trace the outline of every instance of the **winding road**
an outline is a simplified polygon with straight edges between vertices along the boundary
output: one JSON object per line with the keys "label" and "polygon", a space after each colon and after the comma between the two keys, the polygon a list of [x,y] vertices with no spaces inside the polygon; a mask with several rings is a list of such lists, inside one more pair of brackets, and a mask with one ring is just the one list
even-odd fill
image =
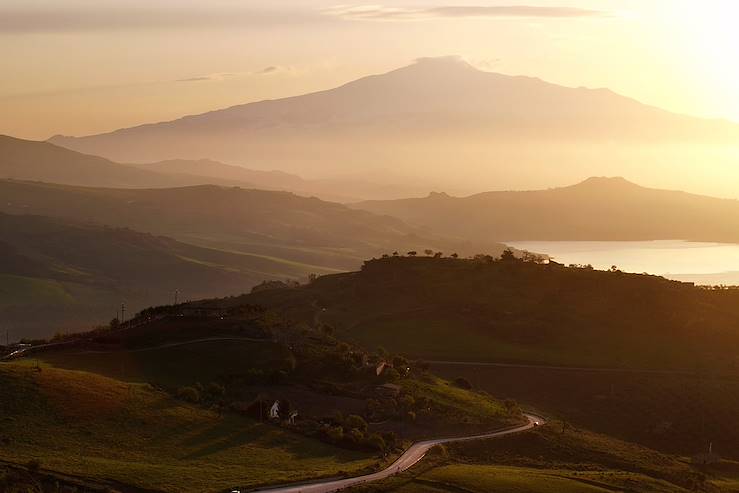
{"label": "winding road", "polygon": [[542,418],[534,415],[526,414],[527,422],[526,424],[489,433],[464,437],[435,439],[415,443],[402,454],[394,463],[383,470],[374,473],[356,477],[343,479],[334,479],[310,483],[297,484],[257,490],[257,492],[272,493],[330,493],[366,483],[382,480],[409,469],[421,460],[431,448],[437,445],[455,442],[460,442],[483,439],[495,438],[523,432],[531,429],[545,422]]}

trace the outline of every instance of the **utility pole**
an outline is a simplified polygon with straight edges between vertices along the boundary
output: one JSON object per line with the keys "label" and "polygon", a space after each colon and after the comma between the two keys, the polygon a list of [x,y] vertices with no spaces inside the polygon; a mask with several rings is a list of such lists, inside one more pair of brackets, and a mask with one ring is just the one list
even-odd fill
{"label": "utility pole", "polygon": [[125,303],[121,303],[121,322],[122,324],[125,320]]}
{"label": "utility pole", "polygon": [[179,289],[175,289],[174,294],[174,305],[177,305],[178,303],[178,301]]}

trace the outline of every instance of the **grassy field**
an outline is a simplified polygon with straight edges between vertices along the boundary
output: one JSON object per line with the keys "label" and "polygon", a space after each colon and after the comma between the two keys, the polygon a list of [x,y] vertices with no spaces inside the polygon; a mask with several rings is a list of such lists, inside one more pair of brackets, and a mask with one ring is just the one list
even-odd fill
{"label": "grassy field", "polygon": [[38,459],[42,468],[97,479],[108,479],[144,488],[175,492],[198,492],[219,491],[236,485],[250,486],[334,475],[341,471],[355,471],[374,464],[375,460],[362,453],[343,450],[234,415],[224,415],[184,404],[146,385],[130,384],[88,373],[44,367],[40,371],[30,364],[1,364],[0,369],[0,441],[0,459],[17,463]]}
{"label": "grassy field", "polygon": [[620,372],[560,371],[545,369],[447,365],[433,365],[433,370],[446,378],[465,377],[475,386],[501,398],[512,398],[544,410],[560,419],[564,419],[574,425],[677,454],[690,455],[705,450],[709,441],[713,442],[714,450],[724,457],[739,459],[739,431],[734,418],[739,412],[739,379],[706,375],[635,374]]}
{"label": "grassy field", "polygon": [[556,493],[560,492],[587,493],[604,492],[675,493],[691,491],[715,492],[732,490],[723,487],[731,483],[731,471],[700,471],[693,468],[682,459],[603,435],[569,428],[563,430],[556,421],[526,433],[495,439],[452,444],[432,450],[426,460],[398,477],[356,489],[361,492],[397,492],[401,493],[432,492],[457,492]]}
{"label": "grassy field", "polygon": [[495,492],[516,493],[603,493],[617,491],[635,491],[633,486],[638,485],[639,493],[676,493],[689,491],[674,485],[638,474],[609,471],[580,473],[568,470],[542,469],[484,465],[447,465],[400,483],[396,488],[385,490],[400,493],[444,492],[457,492],[461,491],[479,493]]}
{"label": "grassy field", "polygon": [[53,280],[48,280],[14,275],[0,274],[0,309],[7,306],[36,304],[47,305],[66,305],[75,301],[73,297],[66,291],[60,282]]}

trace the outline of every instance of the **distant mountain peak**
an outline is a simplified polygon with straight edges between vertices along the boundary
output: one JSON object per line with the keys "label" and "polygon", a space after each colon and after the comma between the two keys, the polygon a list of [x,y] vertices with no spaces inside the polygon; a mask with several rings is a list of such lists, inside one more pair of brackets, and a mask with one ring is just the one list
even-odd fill
{"label": "distant mountain peak", "polygon": [[574,188],[603,189],[609,189],[638,188],[643,188],[638,185],[620,176],[611,177],[601,176],[593,176],[595,177],[590,177],[579,183],[573,186]]}
{"label": "distant mountain peak", "polygon": [[456,55],[449,55],[451,56],[427,57],[421,57],[414,60],[414,64],[409,66],[435,67],[449,69],[478,70],[460,56]]}

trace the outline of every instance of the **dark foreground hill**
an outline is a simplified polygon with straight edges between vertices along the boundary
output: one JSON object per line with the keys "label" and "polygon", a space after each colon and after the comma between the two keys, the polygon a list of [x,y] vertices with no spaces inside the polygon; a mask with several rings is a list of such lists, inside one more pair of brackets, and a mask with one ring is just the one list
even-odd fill
{"label": "dark foreground hill", "polygon": [[477,387],[536,406],[571,424],[685,456],[705,451],[710,441],[721,456],[739,458],[739,433],[733,417],[739,413],[739,290],[707,290],[653,276],[511,261],[467,260],[420,258],[391,258],[368,262],[360,272],[323,276],[307,287],[258,292],[232,302],[260,303],[281,309],[295,319],[321,322],[342,336],[368,347],[380,346],[430,360],[433,369],[450,378],[464,377]]}
{"label": "dark foreground hill", "polygon": [[487,192],[466,197],[452,197],[442,193],[434,193],[424,198],[362,202],[356,207],[373,212],[391,215],[416,225],[429,227],[440,234],[460,236],[472,240],[605,240],[609,241],[675,239],[729,242],[739,242],[739,202],[674,191],[645,188],[619,178],[602,178],[591,178],[572,186],[547,190]]}
{"label": "dark foreground hill", "polygon": [[311,305],[326,308],[316,315],[346,336],[369,345],[383,344],[418,357],[440,360],[492,361],[598,367],[680,369],[691,370],[706,364],[715,370],[728,371],[736,369],[736,349],[739,343],[739,290],[708,290],[654,276],[578,268],[513,260],[430,258],[403,257],[368,261],[360,272],[325,276],[307,287],[254,293],[246,299],[288,309],[301,318],[309,315]]}
{"label": "dark foreground hill", "polygon": [[171,236],[179,240],[263,257],[300,266],[302,273],[357,269],[363,260],[386,252],[431,249],[471,254],[480,251],[501,251],[501,245],[493,244],[472,245],[467,242],[447,240],[410,226],[397,219],[352,209],[340,204],[302,197],[290,193],[208,185],[166,189],[125,189],[87,188],[49,184],[0,180],[0,212],[15,214],[35,214],[90,222],[118,227],[127,227],[154,234]]}

